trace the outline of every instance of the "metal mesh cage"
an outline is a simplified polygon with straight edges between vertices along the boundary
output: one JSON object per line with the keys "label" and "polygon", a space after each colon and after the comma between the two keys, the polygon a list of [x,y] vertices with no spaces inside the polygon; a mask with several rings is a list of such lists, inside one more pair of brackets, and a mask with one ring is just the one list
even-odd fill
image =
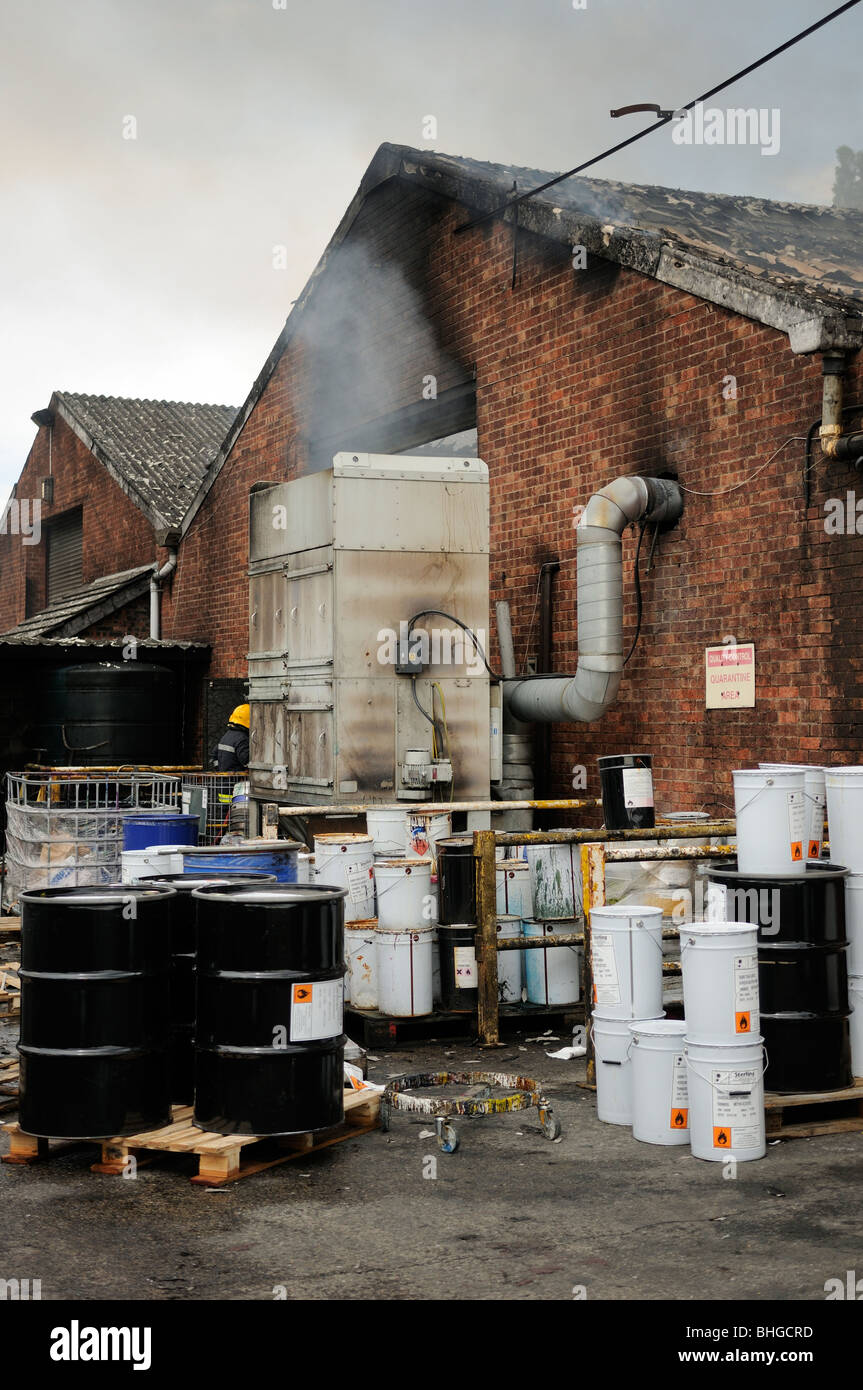
{"label": "metal mesh cage", "polygon": [[120,880],[124,816],[139,810],[178,810],[180,805],[180,777],[151,772],[70,773],[60,768],[7,774],[6,878],[3,901],[7,907],[14,906],[21,891],[31,888],[90,885]]}
{"label": "metal mesh cage", "polygon": [[248,833],[248,804],[249,782],[238,779],[237,773],[184,773],[182,779],[182,808],[185,812],[200,815],[199,845],[216,845],[229,831],[246,837]]}

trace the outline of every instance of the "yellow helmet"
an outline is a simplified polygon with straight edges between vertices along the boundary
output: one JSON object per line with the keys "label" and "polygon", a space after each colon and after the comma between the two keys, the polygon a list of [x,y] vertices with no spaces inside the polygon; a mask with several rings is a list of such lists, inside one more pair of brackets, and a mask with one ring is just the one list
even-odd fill
{"label": "yellow helmet", "polygon": [[246,703],[236,707],[231,714],[229,719],[229,723],[239,725],[247,729],[250,727],[250,706]]}

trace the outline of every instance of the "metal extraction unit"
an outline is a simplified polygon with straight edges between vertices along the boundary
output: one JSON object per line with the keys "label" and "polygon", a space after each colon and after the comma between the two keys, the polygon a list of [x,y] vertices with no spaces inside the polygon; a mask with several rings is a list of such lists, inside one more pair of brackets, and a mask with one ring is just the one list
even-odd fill
{"label": "metal extraction unit", "polygon": [[250,791],[254,799],[299,804],[488,798],[493,762],[499,779],[499,689],[490,690],[486,664],[489,624],[489,495],[487,466],[476,458],[339,453],[330,469],[252,491],[250,499]]}

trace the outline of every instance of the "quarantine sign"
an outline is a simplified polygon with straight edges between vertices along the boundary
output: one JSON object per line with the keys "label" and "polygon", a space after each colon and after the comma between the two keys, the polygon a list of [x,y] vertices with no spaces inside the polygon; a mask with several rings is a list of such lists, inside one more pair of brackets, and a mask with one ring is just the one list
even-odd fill
{"label": "quarantine sign", "polygon": [[729,644],[707,648],[705,652],[706,708],[751,708],[755,706],[755,644]]}

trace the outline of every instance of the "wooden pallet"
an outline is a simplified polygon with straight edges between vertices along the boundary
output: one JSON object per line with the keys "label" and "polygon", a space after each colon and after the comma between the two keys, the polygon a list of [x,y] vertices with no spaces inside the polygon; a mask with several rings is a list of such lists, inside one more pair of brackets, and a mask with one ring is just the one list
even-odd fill
{"label": "wooden pallet", "polygon": [[0,1016],[11,1016],[20,1013],[20,994],[21,986],[18,974],[19,962],[12,962],[5,965],[0,965]]}
{"label": "wooden pallet", "polygon": [[18,1104],[18,1093],[19,1065],[18,1058],[5,1058],[0,1058],[0,1114],[16,1109]]}
{"label": "wooden pallet", "polygon": [[275,1138],[260,1138],[253,1136],[224,1136],[203,1131],[192,1124],[193,1109],[189,1106],[173,1106],[172,1123],[157,1130],[107,1140],[55,1141],[26,1134],[17,1123],[2,1126],[10,1135],[10,1151],[3,1158],[4,1163],[30,1165],[67,1151],[72,1143],[99,1143],[102,1157],[90,1167],[93,1172],[118,1175],[128,1171],[128,1160],[132,1155],[138,1165],[152,1163],[160,1153],[192,1153],[198,1157],[198,1172],[190,1178],[193,1184],[218,1187],[379,1128],[380,1093],[371,1091],[344,1092],[345,1121],[335,1128],[318,1132]]}
{"label": "wooden pallet", "polygon": [[[850,1087],[833,1091],[788,1094],[770,1093],[765,1094],[766,1132],[767,1139],[803,1137],[850,1132],[863,1132],[863,1078],[857,1078]],[[792,1111],[796,1117],[793,1122],[790,1118]]]}

